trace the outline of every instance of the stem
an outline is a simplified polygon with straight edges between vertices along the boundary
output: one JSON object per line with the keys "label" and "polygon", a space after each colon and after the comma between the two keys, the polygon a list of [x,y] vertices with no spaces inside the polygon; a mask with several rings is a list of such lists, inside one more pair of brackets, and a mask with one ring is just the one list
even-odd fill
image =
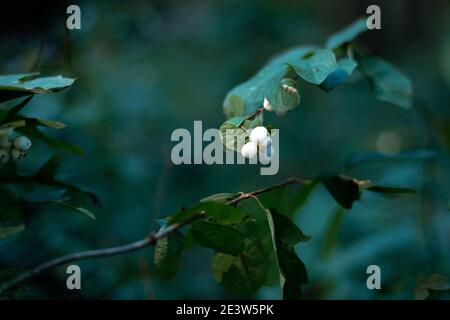
{"label": "stem", "polygon": [[[177,230],[181,227],[190,223],[204,216],[206,212],[202,211],[193,215],[187,219],[169,226],[157,232],[153,232],[144,238],[128,244],[114,247],[87,251],[76,253],[61,257],[45,262],[22,274],[6,282],[0,286],[0,295],[22,283],[50,269],[76,261],[94,258],[113,256],[139,250],[148,246],[155,245],[159,239]],[[226,205],[235,205],[244,200],[250,198],[255,198],[256,195],[260,194],[295,183],[309,183],[312,181],[293,177],[285,181],[266,188],[259,189],[246,193],[242,193],[235,198],[226,202]]]}
{"label": "stem", "polygon": [[134,242],[120,246],[81,252],[57,258],[43,263],[28,271],[23,273],[0,286],[0,295],[35,276],[43,272],[53,268],[67,264],[71,262],[93,258],[113,256],[130,252],[136,251],[151,245],[155,245],[159,239],[177,230],[181,227],[192,222],[193,221],[198,219],[204,215],[204,212],[194,214],[194,215],[188,219],[178,223],[176,223],[156,233],[152,233],[144,238]]}

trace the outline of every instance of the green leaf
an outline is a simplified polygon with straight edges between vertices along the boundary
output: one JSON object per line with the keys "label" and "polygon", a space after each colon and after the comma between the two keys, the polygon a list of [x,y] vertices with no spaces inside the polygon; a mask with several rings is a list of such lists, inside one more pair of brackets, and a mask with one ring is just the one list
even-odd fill
{"label": "green leaf", "polygon": [[278,212],[282,212],[285,216],[291,217],[301,208],[316,185],[313,181],[307,183],[299,185],[294,184],[285,186],[281,188],[277,188],[265,193],[261,194],[259,197],[260,200],[266,208],[276,208]]}
{"label": "green leaf", "polygon": [[234,193],[217,193],[204,198],[199,201],[202,203],[213,202],[224,203],[237,197],[238,196]]}
{"label": "green leaf", "polygon": [[1,127],[18,128],[28,126],[42,126],[57,129],[61,129],[66,127],[67,126],[63,123],[58,121],[45,119],[35,118],[29,118],[20,116],[16,116],[12,118],[11,117],[10,122],[5,122]]}
{"label": "green leaf", "polygon": [[25,226],[24,224],[20,224],[15,226],[5,227],[0,226],[0,240],[13,236],[25,230]]}
{"label": "green leaf", "polygon": [[32,94],[40,94],[60,91],[72,85],[77,80],[60,76],[62,75],[47,77],[36,77],[38,73],[30,73],[28,74],[23,74],[0,76],[0,102],[3,102],[12,99]]}
{"label": "green leaf", "polygon": [[22,127],[17,130],[23,133],[30,137],[32,137],[41,140],[50,146],[57,149],[74,154],[80,155],[84,155],[85,151],[81,148],[72,144],[66,142],[62,140],[56,139],[47,135],[40,130],[36,127]]}
{"label": "green leaf", "polygon": [[212,259],[212,272],[216,281],[220,283],[223,287],[229,291],[244,295],[250,294],[256,291],[265,281],[267,273],[267,265],[265,255],[255,240],[245,239],[245,250],[238,256],[234,256],[222,253],[216,253]]}
{"label": "green leaf", "polygon": [[373,93],[377,99],[397,105],[406,108],[410,108],[412,103],[413,91],[411,81],[402,73],[386,61],[380,58],[372,56],[367,57],[362,57],[359,62],[363,71],[369,79],[371,83]]}
{"label": "green leaf", "polygon": [[2,240],[13,236],[23,231],[25,228],[22,212],[16,208],[15,208],[10,205],[14,198],[14,197],[10,192],[0,188],[0,240]]}
{"label": "green leaf", "polygon": [[75,211],[79,213],[81,213],[95,220],[96,218],[94,214],[90,211],[87,209],[82,207],[78,207],[70,204],[64,201],[59,201],[50,201],[52,202],[59,205],[66,207]]}
{"label": "green leaf", "polygon": [[321,255],[326,258],[336,246],[338,242],[340,229],[344,218],[345,217],[346,209],[340,206],[335,209],[329,222],[325,233],[325,237],[322,244],[321,251]]}
{"label": "green leaf", "polygon": [[335,175],[333,176],[328,176],[320,177],[319,179],[324,185],[329,192],[338,203],[343,207],[349,209],[351,208],[354,201],[359,200],[360,196],[360,192],[359,185],[357,182],[357,180],[347,176],[341,175]]}
{"label": "green leaf", "polygon": [[352,59],[346,58],[342,58],[338,63],[338,67],[335,71],[328,75],[324,82],[320,84],[320,88],[327,92],[331,91],[333,89],[337,86],[347,81],[350,77],[357,65],[356,61]]}
{"label": "green leaf", "polygon": [[204,212],[206,218],[215,222],[228,225],[240,223],[246,216],[245,212],[243,212],[240,208],[236,207],[229,206],[219,202],[213,202],[209,201],[207,202],[201,202],[194,205],[188,208],[182,208],[174,215],[168,218],[169,224],[177,223],[190,218],[195,214],[202,212]]}
{"label": "green leaf", "polygon": [[289,300],[296,299],[300,299],[302,295],[301,286],[304,285],[308,282],[308,277],[306,268],[304,264],[301,259],[297,255],[293,247],[287,246],[281,246],[278,250],[278,259],[281,271],[285,279],[282,288],[283,295],[283,299]]}
{"label": "green leaf", "polygon": [[286,216],[277,212],[275,209],[270,209],[271,215],[274,223],[275,233],[275,238],[283,243],[291,246],[295,246],[299,242],[307,241],[311,239],[311,237],[305,234]]}
{"label": "green leaf", "polygon": [[[254,128],[263,124],[263,115],[261,114],[250,120],[243,117],[237,117],[227,120],[220,128],[220,136],[223,143],[228,150],[233,150],[240,151],[249,138],[250,130]],[[241,119],[244,118],[244,120]]]}
{"label": "green leaf", "polygon": [[8,122],[30,102],[33,97],[34,96],[30,96],[12,108],[8,111],[3,119],[1,119],[1,124],[6,123]]}
{"label": "green leaf", "polygon": [[372,185],[374,186],[369,186],[365,188],[367,190],[380,193],[389,194],[395,194],[412,193],[416,193],[416,190],[411,188],[403,187],[392,186],[388,186]]}
{"label": "green leaf", "polygon": [[366,24],[366,18],[362,17],[348,26],[336,33],[330,36],[326,41],[325,46],[330,49],[334,49],[354,40],[355,38],[363,32],[368,30]]}
{"label": "green leaf", "polygon": [[183,235],[177,231],[159,239],[156,244],[154,257],[154,261],[156,269],[159,275],[165,278],[172,278],[178,272],[179,266],[180,255],[184,247],[185,239]]}
{"label": "green leaf", "polygon": [[38,176],[43,179],[53,179],[57,173],[62,163],[63,159],[64,158],[60,155],[54,155],[45,162],[41,167],[36,174]]}
{"label": "green leaf", "polygon": [[295,252],[295,246],[298,242],[310,240],[310,237],[305,235],[289,218],[273,210],[269,210],[273,221],[274,231],[276,246],[277,259],[281,275],[281,285],[284,299],[297,299],[301,297],[301,286],[308,282],[306,268]]}
{"label": "green leaf", "polygon": [[192,233],[196,242],[203,246],[211,248],[217,251],[233,255],[237,255],[244,250],[244,243],[245,235],[236,229],[231,227],[219,224],[202,221],[195,221],[192,225]]}
{"label": "green leaf", "polygon": [[289,65],[299,60],[306,54],[315,49],[309,45],[288,50],[277,56],[271,60],[255,75],[245,82],[232,89],[227,95],[224,101],[223,106],[225,115],[229,118],[250,114],[263,105],[264,98],[268,99],[276,113],[283,113],[296,107],[300,100],[300,94],[294,92],[289,94],[282,88],[282,80],[295,75]]}
{"label": "green leaf", "polygon": [[328,49],[319,49],[311,55],[295,61],[289,63],[298,75],[305,80],[309,82],[317,85],[322,83],[330,74],[336,70],[338,66],[336,60],[336,58],[332,50]]}
{"label": "green leaf", "polygon": [[450,296],[450,278],[445,275],[436,273],[427,278],[420,280],[415,290],[415,300],[422,300],[427,299],[427,300],[443,298],[444,300]]}

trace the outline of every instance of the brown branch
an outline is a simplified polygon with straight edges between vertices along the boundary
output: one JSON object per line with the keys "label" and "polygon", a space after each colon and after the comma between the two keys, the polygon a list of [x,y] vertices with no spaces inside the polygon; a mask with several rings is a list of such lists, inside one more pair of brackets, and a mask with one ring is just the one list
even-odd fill
{"label": "brown branch", "polygon": [[0,286],[0,295],[35,276],[50,269],[76,261],[94,258],[113,256],[130,252],[136,251],[151,245],[155,245],[159,239],[175,231],[184,225],[188,224],[198,219],[204,215],[204,212],[201,212],[190,217],[190,218],[163,229],[156,233],[152,233],[144,238],[134,242],[120,246],[108,248],[86,251],[73,254],[57,258],[43,263],[28,271],[23,273],[9,281],[6,282]]}
{"label": "brown branch", "polygon": [[[181,227],[190,223],[204,216],[205,212],[203,211],[196,214],[187,219],[169,226],[157,232],[153,232],[144,238],[131,243],[120,246],[81,252],[57,258],[43,263],[26,272],[23,273],[0,286],[0,295],[35,276],[40,274],[50,269],[76,261],[94,258],[113,256],[130,252],[136,251],[151,245],[155,245],[159,239],[177,230]],[[308,183],[311,181],[293,177],[283,182],[270,186],[270,187],[258,189],[247,193],[241,193],[235,198],[225,203],[228,205],[235,205],[244,200],[266,192],[292,184],[297,183]]]}

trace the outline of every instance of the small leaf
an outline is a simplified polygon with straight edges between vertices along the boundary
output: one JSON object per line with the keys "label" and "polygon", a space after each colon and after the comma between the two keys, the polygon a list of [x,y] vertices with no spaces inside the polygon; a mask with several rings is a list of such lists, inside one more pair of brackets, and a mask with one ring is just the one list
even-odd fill
{"label": "small leaf", "polygon": [[77,212],[81,213],[95,220],[96,218],[94,214],[85,208],[75,206],[63,201],[52,201],[53,203],[58,204],[73,210]]}
{"label": "small leaf", "polygon": [[237,195],[233,193],[217,193],[204,198],[199,201],[203,203],[212,202],[225,203],[230,200],[235,198]]}
{"label": "small leaf", "polygon": [[320,49],[315,51],[312,55],[296,61],[290,62],[290,64],[295,71],[300,77],[309,82],[317,85],[323,82],[330,74],[336,70],[338,66],[336,60],[336,58],[332,50],[328,49]]}
{"label": "small leaf", "polygon": [[367,187],[366,188],[367,190],[380,193],[391,194],[395,194],[412,193],[416,193],[416,190],[415,190],[411,188],[404,187],[390,186],[386,186],[375,185]]}
{"label": "small leaf", "polygon": [[334,49],[354,40],[355,38],[363,32],[368,30],[366,24],[366,18],[361,17],[348,26],[336,33],[332,35],[327,39],[326,43],[326,47],[330,49]]}
{"label": "small leaf", "polygon": [[329,192],[338,203],[345,208],[350,209],[354,201],[358,200],[360,197],[360,193],[359,184],[352,178],[346,176],[340,175],[336,175],[334,176],[327,176],[319,178]]}
{"label": "small leaf", "polygon": [[159,275],[165,278],[170,278],[176,275],[177,271],[178,273],[179,265],[180,255],[184,247],[185,240],[183,235],[177,231],[159,239],[156,244],[154,257],[154,261],[156,269]]}
{"label": "small leaf", "polygon": [[214,250],[232,255],[237,255],[244,250],[244,243],[245,235],[236,229],[231,227],[219,224],[202,221],[197,221],[192,224],[192,232],[195,240],[201,245],[214,249]]}
{"label": "small leaf", "polygon": [[361,58],[359,62],[363,71],[367,76],[371,82],[372,90],[377,99],[397,105],[406,108],[410,108],[412,103],[413,91],[411,81],[402,73],[393,66],[381,58],[372,56]]}
{"label": "small leaf", "polygon": [[30,96],[25,99],[17,105],[10,109],[5,116],[1,121],[2,124],[10,121],[8,120],[12,118],[16,115],[16,114],[22,110],[31,100],[33,97],[34,96]]}

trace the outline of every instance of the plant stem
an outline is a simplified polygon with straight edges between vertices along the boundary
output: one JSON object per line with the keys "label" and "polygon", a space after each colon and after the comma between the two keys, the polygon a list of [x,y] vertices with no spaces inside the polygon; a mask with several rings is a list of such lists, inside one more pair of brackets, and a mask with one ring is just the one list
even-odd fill
{"label": "plant stem", "polygon": [[[112,256],[118,255],[139,250],[146,247],[156,244],[159,239],[200,218],[206,214],[203,210],[187,219],[169,226],[157,232],[153,232],[144,238],[128,244],[114,247],[80,252],[61,257],[45,262],[22,274],[6,282],[0,286],[0,295],[1,295],[22,283],[50,269],[80,260]],[[225,205],[236,205],[241,201],[249,198],[253,198],[257,195],[295,183],[309,183],[312,181],[293,177],[285,181],[268,187],[255,190],[251,192],[239,194],[236,198],[229,200]]]}

